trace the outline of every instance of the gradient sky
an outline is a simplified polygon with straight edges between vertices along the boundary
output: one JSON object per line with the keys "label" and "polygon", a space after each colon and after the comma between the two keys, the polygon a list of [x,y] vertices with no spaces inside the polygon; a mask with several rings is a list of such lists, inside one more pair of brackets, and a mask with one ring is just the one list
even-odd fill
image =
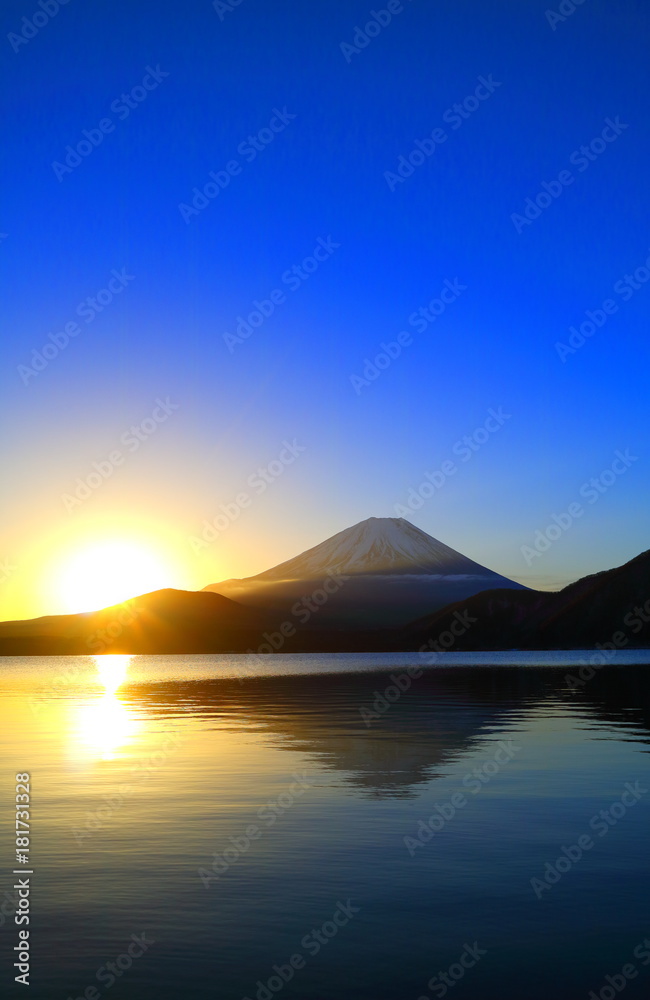
{"label": "gradient sky", "polygon": [[[220,579],[257,573],[367,516],[392,516],[430,472],[455,459],[458,471],[408,518],[434,536],[506,576],[546,589],[623,562],[649,546],[647,499],[650,476],[646,412],[650,286],[615,286],[650,257],[647,94],[650,9],[638,0],[588,0],[551,26],[544,0],[409,0],[360,51],[343,50],[376,7],[358,0],[245,0],[219,14],[208,0],[185,6],[150,0],[131,5],[71,0],[35,32],[21,20],[41,10],[35,0],[7,0],[3,7],[4,202],[1,220],[5,306],[1,354],[4,490],[0,617],[26,617],[65,609],[57,581],[68,557],[99,541],[124,538],[161,553],[168,570],[159,584],[195,589]],[[526,561],[521,549],[580,497],[581,485],[611,466],[618,449],[636,460],[571,527],[541,557]],[[608,298],[618,307],[582,348],[562,361],[555,346]],[[230,351],[223,336],[278,287],[286,298],[253,334]],[[63,498],[117,447],[126,459],[88,498],[68,511]],[[376,380],[355,392],[351,379],[403,330],[413,340]],[[190,540],[243,490],[252,502],[214,542],[198,548]],[[440,293],[447,279],[467,287],[437,320],[418,333],[408,318]],[[453,447],[500,407],[510,418],[464,463]],[[511,218],[565,169],[574,180],[527,226]],[[320,238],[340,244],[295,291],[281,277],[311,253]],[[438,127],[448,137],[401,183],[385,177]],[[246,481],[281,455],[286,440],[306,449],[259,495]],[[23,374],[48,339],[76,320],[81,331],[35,376]],[[90,322],[76,308],[124,269],[131,279]],[[168,398],[177,408],[131,451],[119,440]],[[179,207],[235,159],[229,184],[193,216]],[[106,117],[110,119],[101,143],[65,174],[54,166]],[[253,158],[247,138],[268,126],[276,108],[294,116]],[[481,76],[499,84],[465,120],[445,113],[474,93]],[[627,126],[590,161],[571,155],[601,135],[607,118]],[[148,67],[161,71],[154,89],[121,103],[147,77]]]}

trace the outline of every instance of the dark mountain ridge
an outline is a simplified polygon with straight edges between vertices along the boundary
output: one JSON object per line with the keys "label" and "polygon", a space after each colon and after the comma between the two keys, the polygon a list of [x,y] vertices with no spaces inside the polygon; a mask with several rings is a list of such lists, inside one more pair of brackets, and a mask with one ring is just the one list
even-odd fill
{"label": "dark mountain ridge", "polygon": [[0,623],[0,655],[101,654],[105,653],[172,654],[247,652],[262,655],[275,652],[409,651],[424,647],[457,650],[586,648],[607,642],[613,648],[650,646],[650,551],[646,551],[622,566],[588,576],[556,592],[494,588],[466,597],[400,627],[369,628],[360,620],[355,627],[340,627],[322,616],[316,603],[308,615],[303,605],[275,609],[252,607],[210,591],[191,592],[172,590],[155,591],[96,612]]}
{"label": "dark mountain ridge", "polygon": [[404,630],[405,640],[410,643],[423,642],[448,628],[455,612],[464,611],[477,621],[460,637],[453,648],[470,650],[508,648],[534,649],[555,648],[578,648],[608,642],[619,648],[650,645],[650,549],[622,566],[585,577],[556,592],[490,590],[450,606],[414,622]]}

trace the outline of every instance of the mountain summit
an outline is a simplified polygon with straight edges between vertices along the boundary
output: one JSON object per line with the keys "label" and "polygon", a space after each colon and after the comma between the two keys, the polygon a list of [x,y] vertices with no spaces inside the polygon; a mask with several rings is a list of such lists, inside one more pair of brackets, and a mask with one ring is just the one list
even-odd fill
{"label": "mountain summit", "polygon": [[403,518],[382,518],[372,517],[338,533],[301,554],[251,578],[258,580],[281,580],[314,579],[331,572],[354,575],[397,574],[453,574],[485,575],[491,572],[435,539]]}
{"label": "mountain summit", "polygon": [[340,586],[328,585],[326,602],[318,607],[318,624],[366,627],[399,625],[451,603],[493,588],[526,589],[482,566],[429,535],[403,518],[380,518],[372,517],[336,534],[299,555],[253,577],[223,581],[203,588],[239,602],[284,614],[290,621],[298,602],[321,588],[327,578],[334,578]]}

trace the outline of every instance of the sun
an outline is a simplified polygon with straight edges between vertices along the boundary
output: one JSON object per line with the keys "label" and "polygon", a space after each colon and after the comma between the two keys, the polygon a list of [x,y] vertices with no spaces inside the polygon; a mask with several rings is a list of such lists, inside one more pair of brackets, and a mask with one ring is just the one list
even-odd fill
{"label": "sun", "polygon": [[109,539],[84,547],[68,559],[57,574],[55,586],[59,601],[69,613],[93,611],[117,604],[142,594],[174,585],[174,574],[163,558],[147,547],[135,541],[120,539]]}

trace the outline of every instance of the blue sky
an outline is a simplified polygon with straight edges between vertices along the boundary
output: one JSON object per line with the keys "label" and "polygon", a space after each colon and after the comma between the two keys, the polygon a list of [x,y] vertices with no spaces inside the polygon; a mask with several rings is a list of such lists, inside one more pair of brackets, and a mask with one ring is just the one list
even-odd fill
{"label": "blue sky", "polygon": [[[588,0],[559,21],[542,1],[410,0],[373,20],[367,3],[245,0],[228,10],[203,1],[188,7],[144,0],[131,8],[72,0],[28,27],[39,4],[8,0],[2,12],[5,140],[1,254],[4,262],[5,328],[0,349],[4,430],[3,553],[13,567],[0,585],[6,616],[58,610],[43,584],[44,562],[98,533],[140,530],[169,553],[175,585],[191,587],[259,571],[368,516],[390,516],[443,462],[456,460],[457,470],[409,517],[416,525],[490,567],[528,584],[550,587],[622,562],[648,547],[646,500],[650,476],[645,418],[650,291],[643,268],[650,254],[647,107],[650,10],[634,0],[613,6]],[[527,561],[521,552],[626,448],[635,460],[544,554]],[[208,546],[190,544],[260,469],[278,461],[287,440],[302,449]],[[116,448],[127,453],[104,482],[71,510],[64,499]],[[130,453],[118,442],[156,409],[159,398],[177,407]],[[501,407],[508,417],[463,463],[453,448]],[[571,355],[556,348],[609,298],[603,324]],[[412,316],[455,283],[463,289],[425,329]],[[79,330],[36,373],[33,354],[75,322]],[[258,300],[269,314],[241,343],[226,340]],[[403,332],[401,351],[372,381],[357,378]]]}

